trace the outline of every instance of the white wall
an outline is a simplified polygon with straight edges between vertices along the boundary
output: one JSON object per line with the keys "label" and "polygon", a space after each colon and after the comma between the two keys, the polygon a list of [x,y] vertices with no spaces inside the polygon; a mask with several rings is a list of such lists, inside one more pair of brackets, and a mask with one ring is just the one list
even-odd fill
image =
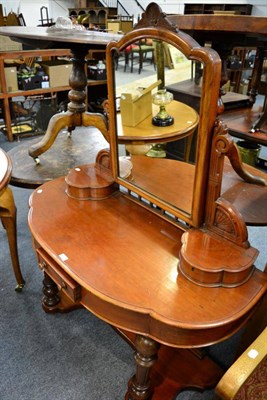
{"label": "white wall", "polygon": [[[154,1],[159,4],[164,12],[171,14],[183,14],[184,8],[184,4],[187,3],[195,4],[200,3],[213,4],[217,2],[213,0],[198,0],[188,1],[164,0]],[[252,15],[263,16],[261,17],[267,16],[267,0],[238,0],[235,1],[231,0],[221,0],[216,3],[235,4],[249,4],[253,5]],[[138,1],[143,5],[147,5],[151,1],[144,0]]]}
{"label": "white wall", "polygon": [[[16,13],[21,12],[23,15],[27,26],[36,26],[40,24],[41,17],[40,12],[41,7],[44,6],[48,8],[49,19],[50,17],[55,21],[58,16],[68,16],[68,8],[73,7],[75,2],[74,0],[0,0],[5,15],[11,11]],[[160,5],[163,11],[167,13],[183,14],[184,6],[185,3],[214,3],[214,0],[209,0],[199,1],[195,0],[191,1],[163,0],[154,1]],[[235,4],[253,4],[253,15],[263,16],[267,16],[267,0],[252,0],[248,1],[242,0],[225,0],[224,3]],[[122,3],[131,15],[136,11],[136,7],[131,8],[131,4],[133,4],[133,0],[124,0]],[[149,0],[138,0],[144,7],[151,2]]]}
{"label": "white wall", "polygon": [[[213,4],[217,2],[213,0],[196,0],[190,1],[184,0],[186,1],[168,0],[153,0],[159,4],[163,11],[169,14],[183,14],[184,10],[184,4],[187,3],[197,4],[198,3]],[[249,4],[253,5],[252,14],[253,15],[263,16],[267,16],[267,0],[238,0],[232,1],[234,0],[221,0],[216,3],[241,4]],[[120,2],[122,2],[124,6],[129,12],[130,14],[134,13],[134,9],[137,7],[132,5],[133,0],[124,0]],[[152,0],[144,0],[139,0],[139,3],[145,8]]]}
{"label": "white wall", "polygon": [[[4,14],[5,15],[12,11],[16,13],[22,13],[25,20],[26,26],[36,26],[40,24],[41,15],[40,10],[43,6],[48,8],[48,17],[55,21],[58,16],[68,16],[68,9],[74,5],[74,0],[4,0],[0,1],[2,5]],[[46,12],[43,13],[43,18],[46,18]]]}

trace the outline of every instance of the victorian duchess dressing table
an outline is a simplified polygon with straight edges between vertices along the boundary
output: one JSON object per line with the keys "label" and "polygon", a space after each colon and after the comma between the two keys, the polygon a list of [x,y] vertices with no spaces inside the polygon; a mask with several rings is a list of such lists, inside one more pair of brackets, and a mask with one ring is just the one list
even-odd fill
{"label": "victorian duchess dressing table", "polygon": [[[250,246],[245,223],[239,211],[227,201],[220,197],[225,154],[233,154],[237,160],[236,148],[224,125],[216,120],[220,80],[221,60],[213,49],[200,47],[197,42],[171,24],[155,3],[151,3],[135,28],[118,42],[112,41],[107,48],[107,63],[109,102],[108,124],[99,125],[97,116],[91,116],[90,122],[100,128],[110,141],[110,150],[103,149],[98,153],[95,163],[77,166],[66,176],[48,182],[36,189],[30,198],[29,224],[40,268],[44,271],[43,307],[46,312],[64,312],[82,306],[114,327],[135,349],[136,373],[129,381],[125,396],[127,400],[172,399],[185,387],[205,388],[214,386],[222,373],[221,369],[198,349],[224,340],[239,330],[251,318],[266,293],[267,285],[266,275],[253,266],[259,252]],[[128,156],[117,126],[115,61],[117,54],[132,43],[146,37],[175,46],[190,60],[197,60],[203,64],[203,79],[201,103],[198,122],[198,139],[195,165],[175,160],[149,158],[144,155]],[[129,167],[125,174],[124,161]]]}

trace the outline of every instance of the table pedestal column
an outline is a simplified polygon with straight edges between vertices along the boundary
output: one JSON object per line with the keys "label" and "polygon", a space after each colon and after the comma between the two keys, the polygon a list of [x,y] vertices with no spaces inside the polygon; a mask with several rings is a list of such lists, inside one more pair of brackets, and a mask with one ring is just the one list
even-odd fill
{"label": "table pedestal column", "polygon": [[41,141],[33,145],[29,149],[29,154],[38,164],[41,160],[37,157],[47,151],[53,144],[57,136],[61,130],[67,127],[69,131],[73,130],[76,126],[94,126],[100,130],[106,139],[108,138],[106,118],[100,114],[90,113],[86,112],[86,96],[87,78],[85,72],[85,58],[88,52],[88,46],[77,46],[71,50],[73,56],[72,60],[73,64],[73,68],[69,78],[69,82],[71,89],[68,95],[70,101],[68,105],[68,111],[56,114],[50,119],[46,132]]}

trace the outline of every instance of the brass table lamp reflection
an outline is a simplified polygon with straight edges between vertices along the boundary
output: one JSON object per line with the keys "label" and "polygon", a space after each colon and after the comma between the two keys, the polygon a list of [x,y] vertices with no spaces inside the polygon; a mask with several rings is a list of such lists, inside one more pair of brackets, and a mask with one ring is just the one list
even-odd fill
{"label": "brass table lamp reflection", "polygon": [[167,113],[166,108],[165,108],[167,104],[170,104],[173,99],[173,94],[169,92],[168,93],[166,89],[159,89],[152,97],[152,101],[155,105],[159,105],[160,109],[157,115],[152,118],[152,124],[156,126],[163,126],[161,127],[173,125],[172,124],[174,123],[174,118]]}

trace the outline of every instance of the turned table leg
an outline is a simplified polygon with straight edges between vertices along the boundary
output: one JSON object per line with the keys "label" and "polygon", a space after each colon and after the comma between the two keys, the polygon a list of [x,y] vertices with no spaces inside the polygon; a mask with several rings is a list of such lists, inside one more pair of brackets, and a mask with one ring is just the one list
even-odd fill
{"label": "turned table leg", "polygon": [[46,267],[44,263],[38,264],[44,273],[43,286],[43,290],[42,307],[46,313],[58,313],[56,312],[64,313],[69,312],[82,307],[79,302],[75,303],[61,290],[59,288],[52,278],[48,274],[45,270]]}
{"label": "turned table leg", "polygon": [[44,271],[43,288],[43,298],[42,302],[43,308],[46,312],[52,312],[60,302],[60,300],[59,291],[57,286],[53,280]]}
{"label": "turned table leg", "polygon": [[21,291],[25,283],[20,268],[18,255],[17,240],[16,210],[15,202],[14,201],[13,194],[10,188],[6,188],[4,192],[0,196],[0,216],[3,226],[6,229],[9,246],[12,263],[15,276],[17,282],[16,291]]}
{"label": "turned table leg", "polygon": [[141,335],[137,335],[135,341],[136,352],[135,355],[136,369],[136,373],[130,380],[128,384],[128,390],[125,396],[125,400],[149,400],[152,395],[152,388],[150,387],[150,383],[149,374],[152,367],[157,359],[157,355],[160,345],[159,343],[154,340],[147,337]]}
{"label": "turned table leg", "polygon": [[53,116],[50,121],[46,132],[41,141],[35,144],[29,148],[29,155],[34,158],[38,164],[39,160],[38,156],[44,153],[51,147],[60,131],[64,128],[69,127],[73,129],[77,126],[82,126],[82,115],[86,110],[85,99],[86,101],[86,93],[87,79],[85,73],[85,57],[88,52],[87,46],[81,45],[72,50],[73,58],[72,57],[73,67],[70,75],[69,82],[71,89],[68,95],[70,101],[68,105],[68,111]]}

